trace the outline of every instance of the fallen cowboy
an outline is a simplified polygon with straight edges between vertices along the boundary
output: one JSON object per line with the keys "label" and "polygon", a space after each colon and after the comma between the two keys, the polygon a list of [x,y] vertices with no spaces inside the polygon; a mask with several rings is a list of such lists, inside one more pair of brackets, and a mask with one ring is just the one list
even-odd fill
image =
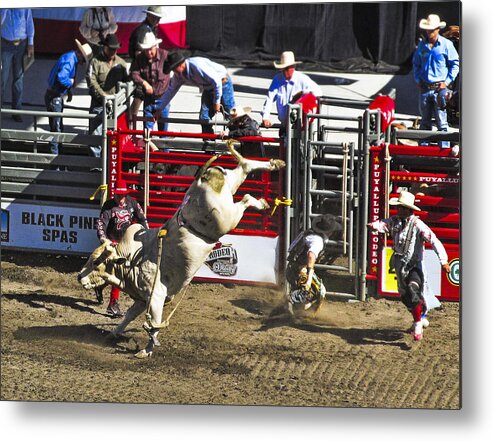
{"label": "fallen cowboy", "polygon": [[228,170],[210,165],[216,157],[212,157],[200,170],[196,179],[187,192],[182,204],[175,214],[162,228],[145,230],[138,224],[129,227],[122,240],[115,246],[108,242],[101,245],[93,252],[78,276],[78,280],[85,289],[90,289],[107,284],[117,286],[134,300],[134,304],[130,307],[122,321],[112,333],[116,336],[121,335],[129,324],[142,313],[146,311],[146,321],[144,326],[150,337],[147,346],[135,355],[139,358],[151,357],[155,346],[159,345],[157,338],[159,331],[167,326],[167,320],[162,320],[165,301],[173,297],[185,288],[205,261],[219,239],[237,226],[248,206],[262,211],[270,207],[264,199],[257,200],[247,193],[240,202],[233,202],[233,196],[244,181],[249,173],[258,170],[274,171],[285,167],[283,160],[258,161],[245,159],[233,148],[233,140],[227,143],[228,150],[239,163],[235,169]]}

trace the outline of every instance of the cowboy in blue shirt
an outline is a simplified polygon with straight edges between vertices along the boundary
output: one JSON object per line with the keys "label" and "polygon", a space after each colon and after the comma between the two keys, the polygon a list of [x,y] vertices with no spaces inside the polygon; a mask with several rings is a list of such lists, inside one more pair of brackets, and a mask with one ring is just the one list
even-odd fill
{"label": "cowboy in blue shirt", "polygon": [[163,67],[163,71],[169,74],[172,70],[175,74],[171,79],[169,87],[164,93],[161,98],[161,108],[167,106],[178,91],[182,85],[196,86],[202,91],[201,104],[201,108],[199,118],[201,121],[203,133],[214,133],[210,120],[215,114],[221,110],[222,105],[226,119],[229,119],[230,110],[235,107],[233,83],[225,67],[206,58],[202,57],[192,57],[188,58],[178,52],[174,52],[169,54],[167,59]]}
{"label": "cowboy in blue shirt", "polygon": [[[439,15],[431,14],[426,18],[421,20],[419,25],[420,29],[425,30],[427,35],[418,45],[413,57],[413,70],[414,78],[420,90],[420,98],[419,105],[421,117],[420,130],[431,130],[433,116],[439,131],[448,132],[448,126],[446,106],[447,97],[452,93],[447,89],[459,74],[459,56],[452,42],[439,34],[440,30],[446,26],[446,22],[440,21]],[[443,148],[450,148],[450,142],[443,141],[438,144]]]}
{"label": "cowboy in blue shirt", "polygon": [[[48,82],[48,88],[45,94],[45,103],[47,111],[54,112],[63,112],[64,104],[63,100],[64,96],[69,95],[69,102],[71,98],[71,90],[74,85],[76,76],[77,68],[80,63],[88,63],[92,56],[91,46],[87,43],[83,45],[76,39],[77,49],[66,53],[59,58],[49,75]],[[63,132],[63,122],[62,118],[57,116],[49,118],[50,132]],[[59,154],[59,143],[51,141],[50,144],[51,153],[55,154]]]}
{"label": "cowboy in blue shirt", "polygon": [[[12,109],[21,109],[22,105],[24,69],[23,60],[24,54],[31,58],[34,56],[34,27],[31,9],[1,9],[1,50],[2,74],[1,78],[2,86],[2,108],[11,69],[13,71],[12,88]],[[12,117],[17,123],[22,121],[21,115],[13,115]]]}

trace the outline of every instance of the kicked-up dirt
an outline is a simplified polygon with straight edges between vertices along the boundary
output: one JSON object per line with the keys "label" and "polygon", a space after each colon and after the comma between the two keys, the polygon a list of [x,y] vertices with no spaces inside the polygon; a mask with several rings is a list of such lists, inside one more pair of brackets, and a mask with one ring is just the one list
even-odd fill
{"label": "kicked-up dirt", "polygon": [[[316,315],[310,313],[300,322],[295,323],[288,313],[282,293],[272,288],[200,283],[191,283],[166,330],[159,335],[160,345],[150,359],[141,360],[134,357],[135,352],[145,346],[148,337],[142,328],[143,315],[130,325],[124,337],[114,340],[109,332],[119,321],[105,315],[109,292],[107,287],[104,305],[97,304],[94,293],[83,289],[77,282],[76,275],[85,262],[80,258],[3,252],[2,258],[1,339],[1,400],[249,405],[459,409],[460,405],[460,351],[459,304],[447,303],[429,313],[430,324],[422,341],[416,344],[406,331],[413,319],[399,300],[371,299],[363,303],[326,301]],[[121,304],[125,311],[133,301],[122,293]]]}

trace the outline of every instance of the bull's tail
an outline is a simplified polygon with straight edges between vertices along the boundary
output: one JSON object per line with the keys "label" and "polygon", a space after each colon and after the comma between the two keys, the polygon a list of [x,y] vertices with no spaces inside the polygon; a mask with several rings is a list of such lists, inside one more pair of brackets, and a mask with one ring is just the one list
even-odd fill
{"label": "bull's tail", "polygon": [[227,148],[230,153],[240,164],[245,161],[242,155],[238,153],[234,147],[234,145],[237,141],[233,139],[228,139],[226,142],[226,144]]}

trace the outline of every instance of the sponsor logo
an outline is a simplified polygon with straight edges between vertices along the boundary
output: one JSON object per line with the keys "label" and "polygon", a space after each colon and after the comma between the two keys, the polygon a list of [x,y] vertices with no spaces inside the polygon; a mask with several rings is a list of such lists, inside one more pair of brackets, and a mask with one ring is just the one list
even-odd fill
{"label": "sponsor logo", "polygon": [[451,272],[447,274],[447,277],[450,283],[455,286],[459,286],[460,282],[460,261],[457,257],[457,259],[453,259],[449,264]]}
{"label": "sponsor logo", "polygon": [[238,259],[236,250],[229,244],[223,244],[218,242],[215,247],[208,256],[205,263],[214,273],[223,276],[230,277],[236,275]]}
{"label": "sponsor logo", "polygon": [[7,209],[2,209],[1,212],[1,242],[9,242],[9,238],[10,218],[10,213]]}

